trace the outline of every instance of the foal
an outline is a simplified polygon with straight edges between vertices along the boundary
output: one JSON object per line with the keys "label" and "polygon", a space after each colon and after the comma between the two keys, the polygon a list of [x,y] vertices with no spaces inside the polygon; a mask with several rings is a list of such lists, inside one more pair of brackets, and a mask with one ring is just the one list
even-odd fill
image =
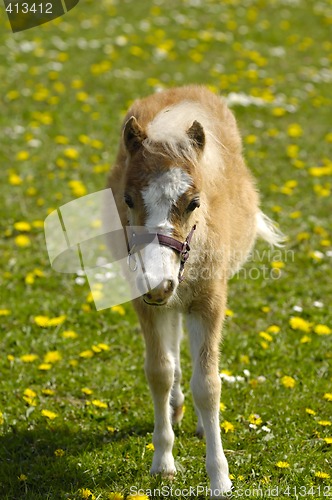
{"label": "foal", "polygon": [[[281,236],[269,220],[259,209],[259,201],[255,183],[242,158],[240,137],[234,117],[223,100],[203,87],[188,86],[167,90],[134,102],[125,119],[119,152],[107,184],[113,192],[123,226],[144,226],[146,230],[158,236],[163,268],[163,278],[141,297],[133,301],[143,331],[146,347],[145,371],[154,402],[155,423],[153,436],[154,452],[151,473],[171,477],[176,473],[172,450],[174,438],[172,424],[179,422],[183,415],[184,396],[181,389],[180,346],[182,331],[182,313],[185,317],[189,336],[193,367],[191,386],[198,421],[197,434],[206,437],[206,466],[213,498],[221,498],[232,486],[220,437],[219,414],[221,384],[218,367],[219,347],[227,297],[227,281],[245,261],[258,235],[271,244],[279,244]],[[145,263],[144,277],[153,284],[154,274],[154,260],[152,255]],[[128,243],[130,255],[134,254],[136,243],[144,243],[144,236],[138,241]]]}

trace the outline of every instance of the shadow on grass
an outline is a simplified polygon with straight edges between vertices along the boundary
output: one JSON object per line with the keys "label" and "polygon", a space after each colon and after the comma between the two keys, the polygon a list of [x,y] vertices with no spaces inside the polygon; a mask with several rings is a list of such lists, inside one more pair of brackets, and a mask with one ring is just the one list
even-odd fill
{"label": "shadow on grass", "polygon": [[[143,425],[131,426],[111,434],[106,431],[73,430],[68,427],[38,426],[31,430],[14,430],[0,437],[0,500],[10,500],[31,499],[36,500],[77,498],[77,492],[81,488],[109,487],[125,469],[126,456],[125,445],[129,438],[144,436],[152,430],[151,425],[143,423]],[[119,447],[117,456],[113,458],[114,445]],[[99,453],[92,453],[97,449]]]}

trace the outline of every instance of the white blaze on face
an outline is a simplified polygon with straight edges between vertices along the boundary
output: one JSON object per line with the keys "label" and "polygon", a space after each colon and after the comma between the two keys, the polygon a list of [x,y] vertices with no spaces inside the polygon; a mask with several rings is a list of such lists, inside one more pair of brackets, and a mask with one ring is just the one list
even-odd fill
{"label": "white blaze on face", "polygon": [[[147,217],[145,225],[148,230],[152,232],[160,232],[164,234],[171,234],[172,226],[170,219],[171,208],[178,200],[190,187],[193,183],[192,179],[183,169],[176,167],[155,177],[150,181],[149,185],[142,190],[142,196],[147,213]],[[176,284],[179,268],[179,259],[175,251],[170,248],[161,245],[151,249],[149,255],[145,255],[146,273],[156,287],[157,286],[156,279],[160,284],[161,272],[156,267],[155,263],[160,261],[160,253],[162,258],[163,268],[162,272],[163,274],[162,279],[172,279]],[[160,252],[157,259],[155,252]]]}

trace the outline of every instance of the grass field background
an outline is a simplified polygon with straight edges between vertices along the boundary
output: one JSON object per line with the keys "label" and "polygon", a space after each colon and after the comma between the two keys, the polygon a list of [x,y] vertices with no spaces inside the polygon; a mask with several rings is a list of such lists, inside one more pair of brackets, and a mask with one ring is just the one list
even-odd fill
{"label": "grass field background", "polygon": [[173,484],[149,476],[152,453],[153,410],[143,371],[144,348],[136,318],[130,303],[97,313],[84,277],[56,273],[49,265],[42,223],[52,210],[80,196],[102,189],[116,151],[122,117],[133,99],[166,87],[197,82],[229,98],[243,135],[245,157],[261,189],[263,210],[278,223],[289,239],[285,249],[273,252],[260,242],[253,258],[231,282],[220,368],[224,378],[221,409],[221,432],[236,490],[278,491],[278,498],[320,498],[332,496],[332,394],[331,349],[332,249],[331,243],[332,135],[331,121],[332,1],[234,0],[139,1],[83,1],[63,18],[24,32],[12,34],[1,5],[0,66],[1,103],[0,292],[0,499],[123,499],[138,488],[171,487],[179,489],[208,485],[204,464],[205,444],[194,436],[195,420],[189,387],[191,365],[186,337],[183,342],[184,390],[187,396],[185,418],[176,431],[175,454],[178,472]]}

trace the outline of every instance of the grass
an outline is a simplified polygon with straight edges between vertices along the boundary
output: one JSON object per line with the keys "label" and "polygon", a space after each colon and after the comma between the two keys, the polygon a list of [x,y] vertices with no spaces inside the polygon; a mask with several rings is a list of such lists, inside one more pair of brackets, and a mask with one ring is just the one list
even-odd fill
{"label": "grass", "polygon": [[113,498],[162,485],[180,490],[172,495],[181,499],[180,489],[208,485],[204,465],[205,444],[194,437],[195,419],[189,391],[190,367],[187,339],[183,342],[184,389],[187,396],[185,418],[176,432],[175,456],[179,471],[173,484],[149,476],[152,453],[153,410],[143,371],[144,348],[131,304],[97,313],[89,297],[89,287],[75,283],[75,275],[56,274],[49,265],[43,234],[43,221],[51,210],[83,194],[102,189],[117,148],[121,119],[131,101],[160,87],[199,82],[226,96],[232,92],[261,99],[255,104],[233,106],[244,138],[245,156],[261,190],[263,210],[277,221],[289,240],[285,251],[272,253],[260,242],[255,257],[231,283],[220,370],[236,378],[223,384],[221,420],[223,441],[236,489],[255,499],[254,489],[279,498],[316,498],[332,496],[331,319],[331,189],[332,185],[331,76],[332,44],[330,38],[332,16],[330,0],[300,2],[239,0],[195,2],[99,1],[84,1],[64,17],[34,29],[12,35],[3,13],[0,50],[3,109],[1,114],[0,227],[1,232],[0,443],[0,498],[5,499],[54,499]]}

